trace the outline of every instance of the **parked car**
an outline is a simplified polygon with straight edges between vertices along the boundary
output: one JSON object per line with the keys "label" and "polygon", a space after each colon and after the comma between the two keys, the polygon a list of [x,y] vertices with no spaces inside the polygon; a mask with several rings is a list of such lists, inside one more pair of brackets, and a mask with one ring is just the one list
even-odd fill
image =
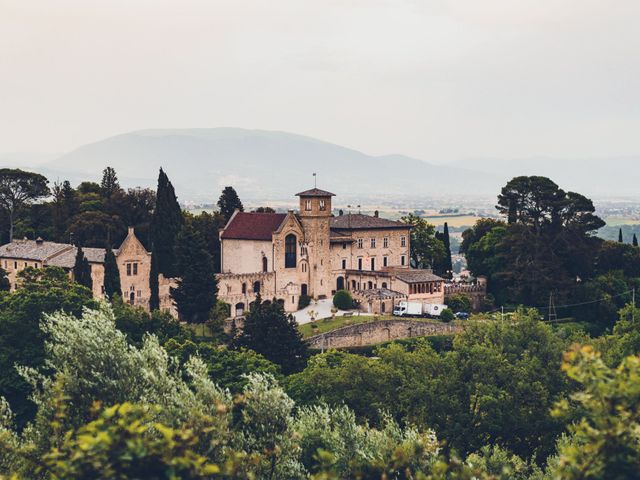
{"label": "parked car", "polygon": [[456,312],[455,315],[456,318],[462,320],[466,320],[470,317],[469,313],[465,312]]}

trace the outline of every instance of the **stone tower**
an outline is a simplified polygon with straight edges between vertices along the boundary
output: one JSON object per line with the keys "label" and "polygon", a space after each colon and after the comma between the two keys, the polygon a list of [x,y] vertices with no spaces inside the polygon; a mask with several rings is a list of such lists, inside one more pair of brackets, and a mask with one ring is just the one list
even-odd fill
{"label": "stone tower", "polygon": [[300,198],[299,217],[305,232],[305,248],[311,273],[310,278],[309,295],[315,298],[322,297],[330,298],[332,289],[331,281],[330,250],[330,227],[332,207],[331,200],[334,194],[317,188],[295,194]]}

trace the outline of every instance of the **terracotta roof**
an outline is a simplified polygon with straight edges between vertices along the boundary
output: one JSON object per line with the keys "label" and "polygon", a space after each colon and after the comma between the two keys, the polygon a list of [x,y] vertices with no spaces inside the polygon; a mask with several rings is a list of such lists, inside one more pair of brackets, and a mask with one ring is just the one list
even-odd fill
{"label": "terracotta roof", "polygon": [[72,245],[46,241],[38,242],[34,240],[14,240],[13,242],[0,246],[0,257],[39,261],[43,261],[52,256],[58,254],[71,247]]}
{"label": "terracotta roof", "polygon": [[307,196],[336,196],[333,193],[316,188],[312,189],[297,193],[296,196],[306,197]]}
{"label": "terracotta roof", "polygon": [[288,214],[281,213],[254,213],[238,212],[224,230],[221,236],[224,239],[268,240],[272,240],[272,233],[278,229]]}
{"label": "terracotta roof", "polygon": [[400,222],[377,217],[360,214],[348,214],[348,213],[336,217],[332,217],[331,224],[331,228],[348,230],[351,229],[365,229],[388,228],[410,228],[410,225]]}
{"label": "terracotta roof", "polygon": [[390,272],[398,279],[406,283],[417,283],[433,281],[440,281],[444,282],[444,279],[432,273],[432,271],[427,269],[399,269]]}

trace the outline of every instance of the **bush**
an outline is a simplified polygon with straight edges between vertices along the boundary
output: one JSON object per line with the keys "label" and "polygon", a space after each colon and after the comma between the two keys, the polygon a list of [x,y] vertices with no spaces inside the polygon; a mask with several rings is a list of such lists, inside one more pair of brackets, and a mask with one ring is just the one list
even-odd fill
{"label": "bush", "polygon": [[298,308],[299,310],[304,308],[308,306],[310,304],[311,298],[307,295],[302,295],[299,297]]}
{"label": "bush", "polygon": [[447,299],[447,303],[450,309],[455,312],[467,312],[467,313],[471,311],[471,306],[469,298],[465,295],[461,294],[454,294]]}
{"label": "bush", "polygon": [[353,300],[351,295],[348,291],[344,290],[340,290],[336,292],[333,298],[333,305],[337,308],[343,310],[348,310],[353,308]]}
{"label": "bush", "polygon": [[440,319],[445,322],[449,322],[453,320],[455,318],[454,314],[452,310],[448,308],[444,309],[443,309],[440,315]]}

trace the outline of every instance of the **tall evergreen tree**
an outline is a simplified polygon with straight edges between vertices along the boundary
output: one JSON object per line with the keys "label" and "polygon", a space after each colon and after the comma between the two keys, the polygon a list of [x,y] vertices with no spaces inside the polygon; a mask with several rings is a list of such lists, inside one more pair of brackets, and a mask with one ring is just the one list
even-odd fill
{"label": "tall evergreen tree", "polygon": [[92,290],[92,285],[91,268],[89,263],[83,252],[82,248],[78,246],[73,270],[74,280],[75,282],[88,288]]}
{"label": "tall evergreen tree", "polygon": [[236,348],[243,347],[253,350],[261,354],[266,358],[280,366],[284,374],[290,374],[302,370],[305,366],[308,353],[307,347],[292,315],[285,313],[282,305],[274,299],[272,303],[263,303],[258,296],[245,320],[242,332],[233,342]]}
{"label": "tall evergreen tree", "polygon": [[173,277],[177,276],[174,259],[174,252],[176,245],[176,239],[182,227],[184,221],[181,209],[176,197],[174,189],[166,174],[161,168],[159,174],[155,208],[151,222],[150,231],[152,244],[151,249],[155,252],[158,271],[166,277]]}
{"label": "tall evergreen tree", "polygon": [[209,314],[217,299],[217,283],[214,272],[213,257],[209,252],[204,238],[195,228],[187,224],[183,228],[177,238],[175,252],[176,267],[178,274],[177,287],[170,290],[181,318],[191,323],[202,323],[209,319]]}
{"label": "tall evergreen tree", "polygon": [[219,210],[224,217],[226,223],[233,214],[236,209],[244,211],[242,203],[233,187],[227,185],[224,189],[219,199],[218,204]]}
{"label": "tall evergreen tree", "polygon": [[110,299],[113,299],[114,295],[122,295],[121,286],[120,275],[115,255],[110,247],[106,249],[104,264],[104,287],[106,296]]}
{"label": "tall evergreen tree", "polygon": [[152,251],[151,260],[150,273],[149,280],[150,294],[149,307],[151,311],[159,310],[160,306],[159,291],[159,275],[157,261],[157,255]]}
{"label": "tall evergreen tree", "polygon": [[638,246],[638,240],[636,235],[634,232],[632,240],[632,245],[636,247]]}
{"label": "tall evergreen tree", "polygon": [[447,271],[450,276],[453,269],[452,264],[452,257],[450,240],[448,224],[449,223],[445,222],[443,230],[443,241],[445,248],[445,252],[444,267],[446,273]]}
{"label": "tall evergreen tree", "polygon": [[619,229],[618,242],[621,243],[623,243],[623,237],[622,230],[620,227]]}
{"label": "tall evergreen tree", "polygon": [[100,190],[103,197],[107,198],[111,198],[112,195],[120,190],[120,185],[116,173],[115,169],[111,167],[106,167],[103,171],[103,175],[100,187]]}

